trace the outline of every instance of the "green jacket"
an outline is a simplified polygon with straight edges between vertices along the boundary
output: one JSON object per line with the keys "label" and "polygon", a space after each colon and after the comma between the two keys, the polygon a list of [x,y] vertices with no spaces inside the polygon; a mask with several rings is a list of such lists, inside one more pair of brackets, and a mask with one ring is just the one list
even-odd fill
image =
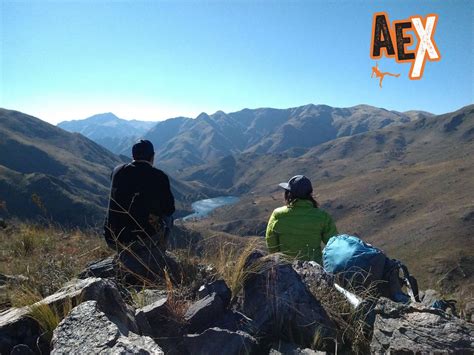
{"label": "green jacket", "polygon": [[336,227],[330,215],[322,209],[314,208],[310,200],[297,200],[289,206],[284,206],[274,210],[269,220],[266,232],[266,240],[268,248],[271,253],[276,252],[281,252],[290,256],[295,257],[301,260],[312,260],[321,264],[322,260],[321,241],[326,244],[331,237],[338,234]]}

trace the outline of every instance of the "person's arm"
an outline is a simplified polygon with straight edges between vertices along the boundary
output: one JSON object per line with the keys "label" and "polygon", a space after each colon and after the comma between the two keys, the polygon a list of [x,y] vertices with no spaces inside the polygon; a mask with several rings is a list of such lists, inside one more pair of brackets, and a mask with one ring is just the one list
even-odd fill
{"label": "person's arm", "polygon": [[329,239],[333,236],[337,235],[338,233],[336,226],[332,218],[328,213],[327,215],[327,219],[325,228],[323,230],[322,237],[322,241],[326,244],[328,243]]}
{"label": "person's arm", "polygon": [[165,173],[158,171],[153,181],[152,186],[153,191],[152,195],[150,213],[163,219],[167,217],[171,217],[175,210],[175,204],[174,197],[171,191],[169,179]]}
{"label": "person's arm", "polygon": [[163,203],[161,212],[163,217],[171,217],[175,211],[175,202],[173,194],[172,195],[169,179],[167,175],[163,174],[164,175],[164,179],[162,193],[162,199]]}
{"label": "person's arm", "polygon": [[267,228],[266,231],[266,243],[270,253],[280,252],[280,246],[279,237],[277,232],[275,229],[277,222],[277,218],[276,218],[274,213],[273,212],[268,222]]}

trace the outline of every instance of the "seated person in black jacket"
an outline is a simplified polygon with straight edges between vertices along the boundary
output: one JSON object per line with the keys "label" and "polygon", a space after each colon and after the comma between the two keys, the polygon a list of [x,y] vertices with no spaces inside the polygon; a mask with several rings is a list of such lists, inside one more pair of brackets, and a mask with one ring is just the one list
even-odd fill
{"label": "seated person in black jacket", "polygon": [[133,274],[149,279],[153,279],[161,273],[168,261],[165,256],[166,240],[173,223],[172,215],[175,211],[174,198],[170,189],[169,178],[165,173],[153,166],[154,158],[154,148],[151,142],[147,140],[140,140],[132,147],[133,162],[117,166],[112,173],[112,182],[108,209],[104,227],[105,240],[109,246],[119,252],[119,262]]}

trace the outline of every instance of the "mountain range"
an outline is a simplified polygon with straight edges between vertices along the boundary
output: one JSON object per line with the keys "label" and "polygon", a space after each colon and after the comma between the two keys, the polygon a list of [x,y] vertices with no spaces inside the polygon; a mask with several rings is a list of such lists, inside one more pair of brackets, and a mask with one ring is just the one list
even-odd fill
{"label": "mountain range", "polygon": [[273,154],[293,149],[295,154],[301,151],[340,137],[353,135],[390,126],[409,122],[419,116],[428,117],[432,114],[418,111],[403,113],[362,105],[349,108],[335,108],[324,105],[309,105],[286,109],[261,108],[257,109],[246,109],[229,114],[219,111],[211,115],[203,113],[194,119],[180,117],[159,122],[143,136],[154,144],[157,152],[157,161],[169,169],[181,169],[208,163],[219,158],[242,153]]}
{"label": "mountain range", "polygon": [[95,115],[85,119],[80,120],[64,121],[58,124],[59,127],[70,132],[77,132],[103,146],[112,152],[117,154],[130,147],[134,140],[142,135],[154,126],[156,122],[120,119],[112,113],[105,113]]}
{"label": "mountain range", "polygon": [[[474,226],[474,160],[474,104],[451,113],[436,115],[421,111],[396,112],[365,105],[337,109],[324,105],[307,105],[288,109],[246,109],[232,113],[217,112],[211,115],[203,113],[196,118],[178,117],[156,123],[147,131],[143,127],[140,136],[152,140],[156,150],[156,165],[172,176],[172,184],[182,215],[196,199],[224,195],[236,195],[241,198],[238,204],[216,210],[209,218],[192,223],[192,228],[207,233],[224,233],[241,236],[263,235],[270,212],[284,202],[277,184],[296,174],[305,174],[313,180],[316,196],[322,207],[333,214],[340,232],[355,233],[385,250],[389,255],[404,260],[427,287],[439,282],[449,292],[465,284],[472,293],[474,256],[471,249]],[[110,169],[128,158],[118,156],[79,134],[68,132],[16,111],[2,110],[0,114],[0,201],[5,200],[9,213],[23,217],[45,214],[31,196],[38,195],[51,216],[56,220],[73,224],[103,216],[103,208],[107,198]],[[88,121],[89,129],[82,131],[98,141],[108,129],[101,122],[122,122],[115,116],[101,117]],[[115,134],[120,140],[131,131],[118,129]],[[119,153],[130,156],[130,142]]]}
{"label": "mountain range", "polygon": [[227,114],[221,111],[210,115],[202,113],[194,119],[186,117],[177,117],[158,122],[127,121],[119,118],[111,113],[93,116],[83,120],[62,122],[58,126],[64,129],[80,133],[118,154],[130,156],[132,141],[138,137],[150,140],[154,144],[156,152],[156,161],[167,170],[180,169],[204,164],[229,155],[251,152],[269,154],[293,150],[295,154],[303,150],[340,137],[353,135],[394,125],[402,124],[423,117],[429,117],[433,114],[421,111],[411,111],[404,113],[382,109],[366,105],[360,105],[348,108],[334,108],[329,106],[308,104],[304,106],[286,109],[261,108],[257,109],[247,109]]}
{"label": "mountain range", "polygon": [[[13,216],[29,219],[40,217],[71,226],[82,225],[94,226],[103,223],[110,185],[110,175],[113,167],[130,159],[118,156],[79,133],[71,133],[29,115],[14,110],[0,109],[0,215]],[[172,180],[173,192],[177,200],[177,206],[179,210],[185,209],[194,199],[205,196],[206,188],[200,188],[199,183],[189,183]],[[178,215],[187,212],[178,211]],[[96,117],[97,121],[101,121],[100,117]]]}
{"label": "mountain range", "polygon": [[264,234],[267,221],[273,209],[283,204],[283,194],[276,184],[286,181],[293,175],[304,174],[312,179],[316,197],[322,207],[332,214],[341,233],[357,234],[387,252],[390,256],[405,261],[425,287],[438,287],[449,293],[459,288],[472,293],[474,289],[474,256],[472,248],[465,247],[474,243],[474,178],[474,104],[454,112],[437,116],[423,114],[405,121],[349,136],[342,136],[310,148],[291,148],[285,151],[264,154],[252,151],[219,159],[201,166],[184,169],[179,175],[179,179],[206,182],[220,189],[221,194],[234,194],[242,197],[238,204],[216,210],[209,219],[194,222],[193,227],[202,230],[211,230],[243,236]]}

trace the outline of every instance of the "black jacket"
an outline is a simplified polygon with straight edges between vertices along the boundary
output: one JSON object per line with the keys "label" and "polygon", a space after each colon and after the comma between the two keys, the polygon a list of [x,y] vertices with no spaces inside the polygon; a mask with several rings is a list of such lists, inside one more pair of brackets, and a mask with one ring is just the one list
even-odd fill
{"label": "black jacket", "polygon": [[156,231],[149,221],[150,214],[163,218],[171,216],[175,212],[174,198],[170,189],[169,178],[165,173],[144,161],[135,161],[115,167],[112,173],[112,180],[109,204],[104,227],[104,235],[107,242],[111,246],[116,244],[116,240],[126,245],[134,241],[139,237],[144,238],[154,235]]}

